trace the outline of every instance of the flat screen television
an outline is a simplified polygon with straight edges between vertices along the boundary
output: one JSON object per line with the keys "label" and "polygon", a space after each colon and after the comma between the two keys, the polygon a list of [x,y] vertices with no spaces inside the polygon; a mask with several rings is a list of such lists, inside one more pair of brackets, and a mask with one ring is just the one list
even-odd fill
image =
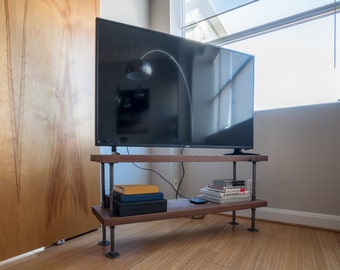
{"label": "flat screen television", "polygon": [[96,23],[96,42],[95,61],[96,65],[95,106],[95,142],[96,146],[178,147],[235,149],[253,149],[254,56],[218,47],[151,30],[97,18]]}

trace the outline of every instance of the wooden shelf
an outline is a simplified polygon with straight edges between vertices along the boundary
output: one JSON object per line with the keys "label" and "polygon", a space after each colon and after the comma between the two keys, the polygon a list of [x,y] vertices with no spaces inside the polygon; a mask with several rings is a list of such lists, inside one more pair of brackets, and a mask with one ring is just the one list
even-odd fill
{"label": "wooden shelf", "polygon": [[175,200],[168,200],[167,212],[153,213],[140,215],[126,216],[122,217],[109,215],[109,209],[105,208],[101,208],[101,206],[92,206],[92,212],[104,226],[108,226],[142,222],[176,218],[183,217],[216,213],[232,211],[255,208],[267,206],[267,201],[261,200],[240,202],[224,204],[219,204],[211,202],[208,202],[204,204],[194,204],[190,203],[188,199],[179,199]]}
{"label": "wooden shelf", "polygon": [[214,156],[202,155],[120,155],[115,154],[111,155],[91,155],[91,161],[103,163],[135,162],[188,162],[240,162],[244,161],[253,162],[268,161],[268,156],[260,155],[218,155]]}
{"label": "wooden shelf", "polygon": [[[98,245],[106,245],[110,244],[110,251],[105,255],[109,258],[115,258],[120,255],[115,249],[115,238],[114,234],[116,225],[151,221],[175,218],[202,215],[223,212],[233,211],[232,220],[231,224],[237,224],[236,220],[236,210],[251,209],[251,226],[248,230],[254,232],[258,230],[255,227],[255,211],[257,207],[267,207],[267,201],[256,199],[256,163],[262,161],[268,161],[268,156],[258,155],[222,155],[216,156],[206,155],[125,155],[113,154],[111,155],[91,155],[91,161],[97,162],[101,163],[102,205],[105,200],[105,177],[107,172],[110,180],[110,208],[103,208],[100,206],[92,206],[92,212],[102,224],[102,239]],[[114,164],[122,162],[127,163],[136,162],[142,162],[146,163],[161,162],[233,162],[233,168],[234,180],[236,175],[236,162],[252,162],[252,200],[250,201],[221,204],[210,202],[203,204],[191,204],[188,199],[168,200],[166,212],[154,213],[120,217],[113,215],[113,202],[114,172]],[[106,241],[106,226],[110,226],[111,241]],[[110,164],[110,169],[106,172],[104,164]]]}

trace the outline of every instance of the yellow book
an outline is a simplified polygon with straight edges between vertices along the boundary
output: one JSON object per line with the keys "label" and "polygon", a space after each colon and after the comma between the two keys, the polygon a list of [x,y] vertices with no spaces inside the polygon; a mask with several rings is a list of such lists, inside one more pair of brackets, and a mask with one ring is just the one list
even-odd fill
{"label": "yellow book", "polygon": [[126,185],[115,185],[114,188],[115,191],[125,195],[127,195],[142,194],[155,193],[159,192],[159,187],[155,185],[139,184],[130,184]]}

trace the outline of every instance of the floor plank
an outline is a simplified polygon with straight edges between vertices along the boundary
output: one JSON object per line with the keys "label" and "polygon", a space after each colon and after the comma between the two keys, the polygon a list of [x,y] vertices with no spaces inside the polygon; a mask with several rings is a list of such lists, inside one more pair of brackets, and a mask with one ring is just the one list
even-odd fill
{"label": "floor plank", "polygon": [[100,229],[67,241],[62,245],[54,245],[41,252],[15,260],[0,262],[0,269],[30,270],[43,269],[121,269],[202,269],[206,270],[251,269],[340,269],[340,232],[336,232],[263,221],[256,221],[256,227],[261,231],[257,233],[248,232],[247,229],[250,225],[250,220],[241,218],[237,219],[240,225],[232,226],[228,224],[229,216],[212,214],[200,219],[194,219],[189,217],[116,226],[116,247],[121,255],[115,259],[107,259],[104,254],[109,251],[109,247],[103,247],[96,245],[102,236]]}

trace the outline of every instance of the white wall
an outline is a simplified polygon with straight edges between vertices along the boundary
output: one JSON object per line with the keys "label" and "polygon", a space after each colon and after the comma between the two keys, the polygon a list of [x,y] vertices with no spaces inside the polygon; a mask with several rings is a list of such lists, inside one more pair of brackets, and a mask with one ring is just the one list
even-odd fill
{"label": "white wall", "polygon": [[180,23],[182,15],[181,17],[182,0],[150,0],[150,28],[154,30],[159,31],[166,33],[172,33],[170,34],[181,36],[182,32]]}
{"label": "white wall", "polygon": [[264,196],[270,201],[270,207],[284,209],[335,215],[340,216],[340,103],[326,104],[256,112],[255,122],[255,142],[256,150],[269,155],[269,161],[263,166],[265,170],[260,171],[259,195]]}
{"label": "white wall", "polygon": [[100,0],[100,17],[106,19],[112,20],[141,27],[149,28],[150,24],[149,15],[149,1],[147,0]]}
{"label": "white wall", "polygon": [[264,217],[276,220],[340,230],[340,120],[340,102],[329,104],[316,105],[256,112],[255,118],[255,150],[269,155],[269,162],[260,166],[258,192],[259,197],[267,199],[269,203],[269,208],[263,211]]}
{"label": "white wall", "polygon": [[154,30],[163,32],[168,33],[170,32],[170,20],[169,5],[169,1],[150,0],[150,28]]}
{"label": "white wall", "polygon": [[[257,197],[268,200],[268,208],[257,209],[258,216],[267,219],[340,230],[340,103],[327,104],[262,111],[256,111],[255,116],[255,148],[252,152],[269,156],[269,161],[257,163]],[[186,164],[187,175],[183,189],[183,193],[193,196],[198,192],[199,188],[212,179],[223,177],[232,177],[232,168],[230,164],[223,165],[219,164]],[[251,165],[240,163],[237,177],[246,179],[251,177]],[[188,150],[192,153],[207,152],[203,150]],[[224,151],[211,151],[209,153],[220,154]]]}

